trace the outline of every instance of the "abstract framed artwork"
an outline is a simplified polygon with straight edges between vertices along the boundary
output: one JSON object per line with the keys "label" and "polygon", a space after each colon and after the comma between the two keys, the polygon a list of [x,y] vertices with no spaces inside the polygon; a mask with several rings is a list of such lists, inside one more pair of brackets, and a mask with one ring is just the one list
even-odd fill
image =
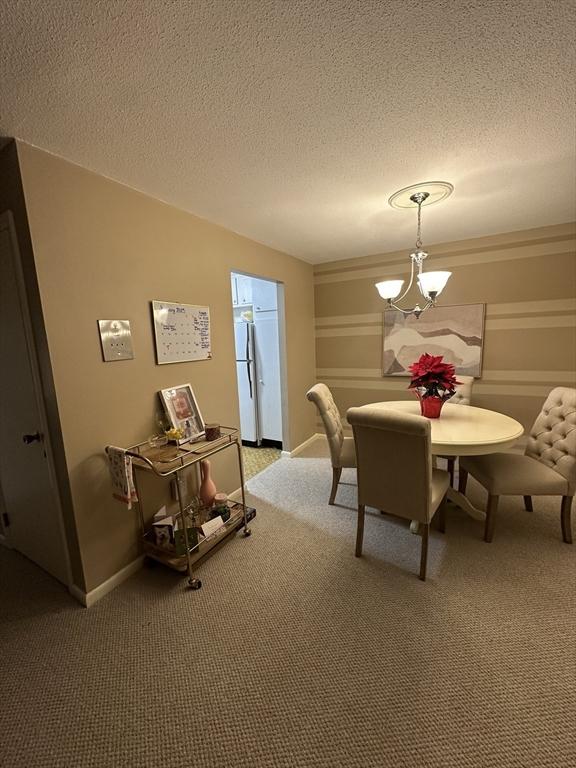
{"label": "abstract framed artwork", "polygon": [[454,364],[457,374],[480,377],[482,368],[482,356],[485,308],[484,304],[464,305],[444,306],[431,308],[418,319],[411,315],[405,316],[397,310],[386,310],[383,314],[383,376],[409,376],[408,367],[424,353],[443,356],[445,361]]}

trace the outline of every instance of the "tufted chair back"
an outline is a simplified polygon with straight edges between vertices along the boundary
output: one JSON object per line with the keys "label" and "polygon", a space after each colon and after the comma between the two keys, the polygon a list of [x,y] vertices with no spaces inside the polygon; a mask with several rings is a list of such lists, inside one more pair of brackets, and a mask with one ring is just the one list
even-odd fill
{"label": "tufted chair back", "polygon": [[550,392],[539,415],[531,428],[525,454],[547,465],[567,479],[569,486],[569,495],[574,495],[576,488],[576,388],[557,387]]}
{"label": "tufted chair back", "polygon": [[328,441],[331,457],[333,467],[341,466],[340,459],[344,438],[341,417],[328,387],[322,383],[318,383],[307,392],[307,398],[316,405],[322,420]]}
{"label": "tufted chair back", "polygon": [[457,375],[457,379],[460,383],[457,387],[454,395],[447,401],[451,404],[455,404],[470,405],[471,403],[472,389],[474,381],[474,377],[470,376],[463,376]]}

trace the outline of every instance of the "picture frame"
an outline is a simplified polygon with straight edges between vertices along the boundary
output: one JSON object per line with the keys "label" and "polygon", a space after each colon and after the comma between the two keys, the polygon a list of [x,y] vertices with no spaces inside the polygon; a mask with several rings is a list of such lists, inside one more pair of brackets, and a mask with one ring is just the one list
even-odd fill
{"label": "picture frame", "polygon": [[383,314],[383,377],[394,376],[410,376],[409,365],[415,361],[424,353],[443,356],[445,362],[455,365],[456,375],[468,375],[477,378],[481,378],[485,322],[485,304],[480,303],[439,306],[429,310],[419,318],[410,315],[406,316],[397,310],[386,310]]}
{"label": "picture frame", "polygon": [[205,432],[205,424],[190,382],[165,389],[160,390],[159,395],[169,422],[172,428],[183,430],[184,436],[177,441],[179,445],[186,442],[197,439],[203,436]]}

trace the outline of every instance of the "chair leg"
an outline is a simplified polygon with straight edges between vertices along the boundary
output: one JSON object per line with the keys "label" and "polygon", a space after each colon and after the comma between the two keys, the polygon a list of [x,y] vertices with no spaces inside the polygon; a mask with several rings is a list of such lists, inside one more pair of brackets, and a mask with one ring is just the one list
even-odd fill
{"label": "chair leg", "polygon": [[450,486],[454,488],[454,483],[455,467],[456,457],[447,457],[447,469],[449,473],[450,479]]}
{"label": "chair leg", "polygon": [[526,495],[523,497],[525,506],[525,510],[529,512],[533,512],[533,507],[532,498],[530,495]]}
{"label": "chair leg", "polygon": [[573,497],[567,496],[562,496],[561,513],[561,518],[562,538],[565,543],[572,544],[571,519],[571,506]]}
{"label": "chair leg", "polygon": [[335,501],[336,494],[342,471],[342,468],[333,468],[333,475],[332,486],[329,501],[329,505],[334,505]]}
{"label": "chair leg", "polygon": [[468,471],[464,469],[460,466],[459,468],[459,472],[458,491],[463,494],[467,493],[466,492],[467,483],[468,475]]}
{"label": "chair leg", "polygon": [[498,506],[499,499],[499,495],[489,495],[486,513],[485,529],[484,534],[484,541],[488,543],[492,542],[494,530],[495,518]]}
{"label": "chair leg", "polygon": [[428,547],[429,531],[430,525],[427,523],[422,525],[421,559],[420,564],[420,568],[419,579],[423,581],[427,580],[426,579],[427,559]]}
{"label": "chair leg", "polygon": [[355,556],[359,558],[362,554],[363,538],[364,529],[365,507],[364,505],[358,505],[357,531]]}
{"label": "chair leg", "polygon": [[440,533],[445,533],[446,527],[446,517],[445,513],[446,511],[445,507],[446,501],[446,497],[444,497],[437,510],[435,516],[437,519],[437,527]]}

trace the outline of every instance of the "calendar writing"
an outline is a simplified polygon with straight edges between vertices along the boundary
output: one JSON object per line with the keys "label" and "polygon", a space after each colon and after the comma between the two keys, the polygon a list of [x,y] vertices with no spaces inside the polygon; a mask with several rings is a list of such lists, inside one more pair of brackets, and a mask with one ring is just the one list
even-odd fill
{"label": "calendar writing", "polygon": [[152,301],[157,360],[158,364],[211,359],[210,323],[209,307],[168,302]]}

